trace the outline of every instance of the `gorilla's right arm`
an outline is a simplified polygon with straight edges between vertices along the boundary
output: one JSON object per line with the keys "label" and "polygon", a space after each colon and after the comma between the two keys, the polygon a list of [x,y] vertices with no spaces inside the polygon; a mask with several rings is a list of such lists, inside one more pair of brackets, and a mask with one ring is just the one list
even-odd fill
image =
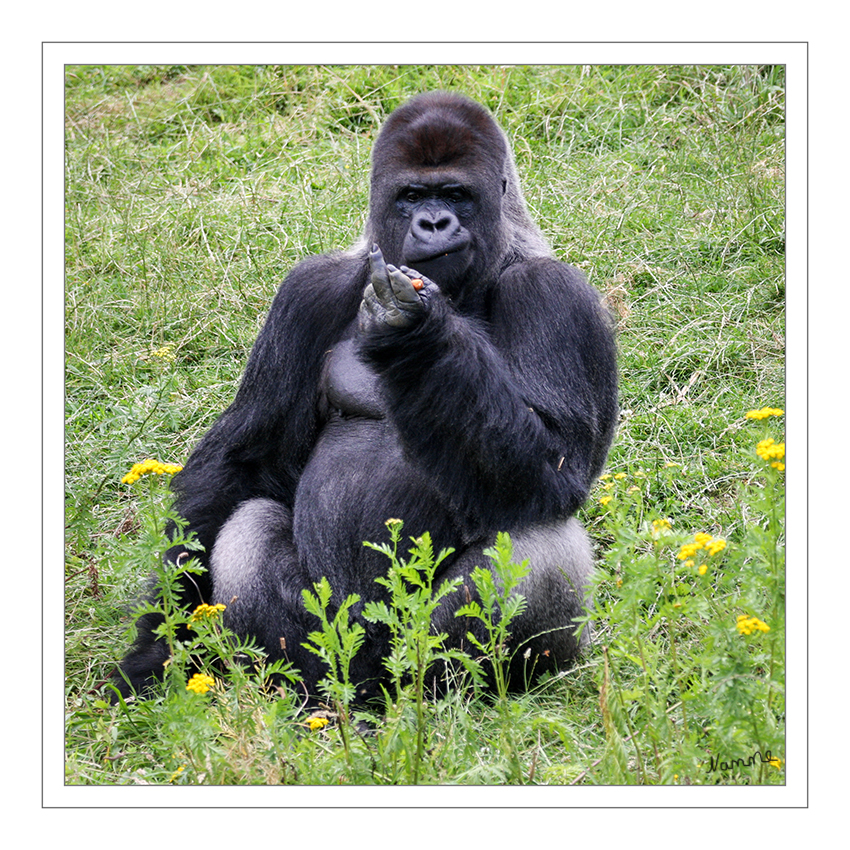
{"label": "gorilla's right arm", "polygon": [[[382,377],[383,396],[407,450],[458,510],[470,529],[510,531],[534,522],[567,519],[581,505],[602,465],[616,422],[616,381],[615,350],[609,324],[598,297],[575,268],[549,259],[516,264],[504,273],[491,294],[487,321],[458,312],[437,288],[422,299],[423,310],[404,310],[406,322],[381,321],[393,310],[371,310],[371,321],[361,322],[363,356]],[[375,288],[378,296],[391,292],[387,286]]]}

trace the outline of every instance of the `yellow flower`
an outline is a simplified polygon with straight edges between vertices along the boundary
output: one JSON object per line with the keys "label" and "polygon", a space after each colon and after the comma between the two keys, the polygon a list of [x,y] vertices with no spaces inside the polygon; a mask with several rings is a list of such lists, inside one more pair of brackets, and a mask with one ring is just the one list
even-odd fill
{"label": "yellow flower", "polygon": [[725,548],[726,544],[725,540],[720,539],[714,540],[711,535],[703,532],[700,532],[694,535],[694,542],[686,544],[682,546],[678,555],[678,559],[683,561],[692,558],[700,549],[706,549],[709,555],[713,555]]}
{"label": "yellow flower", "polygon": [[652,521],[651,534],[654,539],[658,539],[663,534],[671,530],[672,525],[669,519],[665,518],[661,518]]}
{"label": "yellow flower", "polygon": [[202,602],[193,612],[189,622],[190,624],[202,620],[216,617],[226,609],[226,605],[219,603],[212,606]]}
{"label": "yellow flower", "polygon": [[769,632],[770,628],[767,624],[755,617],[749,617],[743,615],[738,615],[736,625],[740,634],[745,635],[749,635],[756,631]]}
{"label": "yellow flower", "polygon": [[769,760],[769,764],[777,769],[781,769],[782,760],[777,757],[774,757]]}
{"label": "yellow flower", "polygon": [[780,471],[783,471],[785,468],[785,464],[777,461],[772,463],[771,462],[771,467],[775,468]]}
{"label": "yellow flower", "polygon": [[312,731],[316,731],[325,727],[329,722],[327,718],[316,716],[312,716],[306,719],[306,724],[310,729]]}
{"label": "yellow flower", "polygon": [[700,576],[704,575],[707,571],[707,564],[703,564],[698,568],[698,572]]}
{"label": "yellow flower", "polygon": [[605,496],[600,497],[599,502],[604,506],[608,504],[612,499],[612,496],[607,495]]}
{"label": "yellow flower", "polygon": [[613,476],[615,480],[622,480],[626,478],[627,474],[623,472],[619,472],[621,473],[618,473]]}
{"label": "yellow flower", "polygon": [[215,679],[207,674],[195,673],[190,679],[187,684],[186,689],[198,694],[203,694],[210,690],[215,684]]}
{"label": "yellow flower", "polygon": [[751,410],[745,414],[745,418],[760,420],[767,418],[770,416],[776,416],[778,417],[784,415],[784,411],[781,409],[767,407],[757,410]]}
{"label": "yellow flower", "polygon": [[172,362],[176,359],[176,355],[172,352],[173,344],[167,344],[153,352],[153,356],[167,361]]}
{"label": "yellow flower", "polygon": [[785,443],[775,443],[774,438],[767,438],[757,443],[756,451],[759,457],[766,461],[781,460],[785,457]]}
{"label": "yellow flower", "polygon": [[174,782],[180,775],[185,769],[185,765],[181,765],[170,777],[169,782]]}
{"label": "yellow flower", "polygon": [[707,547],[706,547],[708,554],[712,556],[723,550],[726,546],[726,541],[722,539],[718,539],[709,543]]}
{"label": "yellow flower", "polygon": [[175,464],[168,464],[149,458],[142,462],[134,464],[130,471],[121,479],[121,483],[131,484],[147,474],[165,474],[174,475],[182,469],[182,466]]}
{"label": "yellow flower", "polygon": [[677,557],[680,560],[686,560],[694,556],[700,547],[700,546],[695,543],[683,544]]}

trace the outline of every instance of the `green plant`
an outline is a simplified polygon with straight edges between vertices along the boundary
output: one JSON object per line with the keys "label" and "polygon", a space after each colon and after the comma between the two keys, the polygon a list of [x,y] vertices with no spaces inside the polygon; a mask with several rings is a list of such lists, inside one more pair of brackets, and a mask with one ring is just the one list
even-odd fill
{"label": "green plant", "polygon": [[477,669],[466,656],[443,648],[446,635],[433,633],[432,618],[437,609],[449,595],[455,592],[462,582],[460,577],[442,582],[435,589],[434,580],[438,567],[453,550],[443,550],[435,557],[430,536],[427,532],[413,541],[407,561],[398,557],[398,548],[403,522],[397,519],[391,519],[386,522],[391,538],[390,543],[375,544],[368,541],[365,545],[387,556],[391,563],[387,575],[376,579],[388,591],[388,601],[371,601],[365,606],[363,615],[368,621],[385,625],[390,633],[390,651],[384,662],[393,682],[394,696],[386,693],[386,700],[396,728],[390,738],[391,742],[401,729],[407,703],[412,701],[415,718],[414,731],[415,749],[407,758],[409,776],[414,785],[418,782],[427,744],[429,707],[426,701],[426,676],[436,666],[462,662],[473,675],[478,675]]}
{"label": "green plant", "polygon": [[[718,781],[717,765],[735,764],[738,781],[770,782],[780,775],[784,711],[784,595],[782,462],[785,445],[767,436],[757,446],[763,467],[741,488],[740,500],[753,514],[740,544],[702,531],[685,539],[675,533],[669,518],[645,519],[643,487],[623,474],[605,481],[601,498],[613,542],[605,557],[607,569],[598,576],[596,619],[606,636],[600,698],[607,741],[604,769],[613,781],[687,781],[691,783]],[[626,741],[635,754],[636,774],[626,770]],[[755,752],[766,758],[748,762]],[[759,766],[753,774],[739,768]],[[631,479],[645,482],[645,473]]]}
{"label": "green plant", "polygon": [[324,578],[314,584],[315,594],[305,588],[302,593],[305,609],[320,620],[321,630],[310,632],[304,646],[324,661],[329,672],[317,683],[335,708],[338,716],[340,733],[347,756],[351,759],[348,729],[350,721],[349,707],[355,695],[355,685],[351,682],[350,673],[351,662],[365,639],[365,629],[361,624],[350,622],[350,610],[361,598],[355,594],[349,595],[338,607],[331,620],[327,612],[333,595],[328,579]]}
{"label": "green plant", "polygon": [[[167,506],[165,489],[162,485],[162,478],[168,479],[181,469],[179,465],[162,463],[151,458],[133,465],[121,482],[131,487],[139,486],[144,494],[145,509],[141,513],[141,532],[131,548],[125,552],[124,569],[129,572],[150,567],[154,577],[154,591],[134,607],[134,620],[145,614],[157,615],[162,619],[155,632],[166,644],[169,649],[163,672],[167,680],[185,686],[185,668],[191,655],[190,641],[181,640],[181,633],[185,636],[191,617],[181,610],[179,600],[181,582],[204,570],[194,558],[180,558],[175,563],[164,556],[172,546],[184,546],[188,552],[199,548],[192,534],[184,535],[186,522]],[[166,533],[170,523],[173,530],[171,534]]]}
{"label": "green plant", "polygon": [[482,654],[491,670],[502,721],[502,740],[510,761],[512,782],[520,783],[524,780],[513,732],[514,719],[508,695],[510,657],[509,645],[511,622],[526,609],[526,598],[516,590],[530,571],[527,559],[520,564],[514,563],[512,542],[508,533],[498,533],[495,545],[484,552],[492,564],[492,569],[476,567],[471,574],[480,602],[472,599],[455,612],[457,617],[468,617],[482,622],[486,632],[486,639],[480,640],[471,630],[466,637]]}

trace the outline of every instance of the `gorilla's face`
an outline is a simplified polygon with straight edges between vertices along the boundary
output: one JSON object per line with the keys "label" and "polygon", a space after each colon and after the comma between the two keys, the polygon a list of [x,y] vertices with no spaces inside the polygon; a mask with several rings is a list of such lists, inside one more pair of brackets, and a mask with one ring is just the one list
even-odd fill
{"label": "gorilla's face", "polygon": [[505,189],[507,147],[497,126],[481,106],[458,96],[437,93],[418,97],[390,115],[373,149],[370,221],[367,230],[367,244],[377,243],[388,263],[407,266],[434,281],[446,293],[453,296],[468,285],[473,286],[498,274],[505,244],[502,200]]}
{"label": "gorilla's face", "polygon": [[469,188],[455,181],[447,182],[437,179],[409,184],[399,192],[396,202],[397,213],[406,223],[407,230],[402,244],[402,256],[404,264],[445,285],[462,279],[474,260],[475,247],[469,227],[475,220],[476,202]]}

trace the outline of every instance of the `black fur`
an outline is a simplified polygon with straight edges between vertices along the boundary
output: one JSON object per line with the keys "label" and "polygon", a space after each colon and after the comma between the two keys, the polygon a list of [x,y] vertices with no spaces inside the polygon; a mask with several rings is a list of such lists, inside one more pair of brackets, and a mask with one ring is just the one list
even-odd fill
{"label": "black fur", "polygon": [[[436,93],[418,97],[391,114],[374,147],[370,215],[362,244],[348,252],[306,259],[284,280],[252,352],[237,397],[202,440],[175,481],[176,506],[207,551],[201,558],[211,569],[184,592],[187,608],[204,601],[226,603],[229,626],[260,639],[272,658],[281,656],[280,637],[312,693],[323,671],[318,658],[300,647],[313,623],[301,605],[301,590],[327,575],[337,603],[350,593],[376,599],[388,561],[362,544],[387,539],[386,519],[403,518],[405,536],[430,531],[436,548],[453,547],[456,554],[444,563],[444,574],[467,577],[499,530],[511,531],[519,557],[531,557],[532,575],[524,588],[530,606],[514,629],[515,644],[533,650],[524,660],[538,671],[565,666],[579,650],[570,621],[581,612],[591,559],[582,530],[573,517],[603,466],[616,421],[616,370],[613,334],[597,295],[574,268],[554,260],[524,206],[508,145],[500,129],[481,106],[455,95]],[[149,616],[139,623],[139,638],[122,663],[123,673],[136,690],[160,673],[167,653],[151,633],[157,622]],[[387,648],[384,632],[366,623],[369,637],[353,671],[365,694],[373,693]],[[462,645],[468,625],[452,617],[464,591],[438,613],[435,626],[448,632],[453,645]],[[394,324],[386,294],[388,273],[412,300]],[[427,282],[418,299],[412,296],[409,279],[417,275]],[[387,262],[388,272],[369,253],[374,242]],[[123,675],[115,683],[128,694]]]}

